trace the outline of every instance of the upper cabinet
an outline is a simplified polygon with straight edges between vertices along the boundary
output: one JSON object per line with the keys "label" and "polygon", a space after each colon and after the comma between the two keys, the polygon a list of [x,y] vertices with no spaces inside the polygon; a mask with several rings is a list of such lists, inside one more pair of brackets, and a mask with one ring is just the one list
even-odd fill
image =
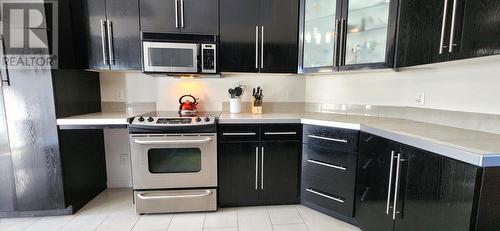
{"label": "upper cabinet", "polygon": [[469,58],[489,55],[500,54],[500,25],[497,20],[500,10],[500,2],[495,0],[479,0],[475,1],[457,0],[402,0],[398,33],[396,59],[396,63],[395,67],[403,67]]}
{"label": "upper cabinet", "polygon": [[178,33],[201,34],[219,34],[219,0],[139,0],[140,10],[140,19],[141,31],[145,32]]}
{"label": "upper cabinet", "polygon": [[318,72],[370,68],[376,68],[391,67],[393,62],[394,43],[397,8],[397,1],[379,0],[303,0],[301,5],[303,14],[301,25],[303,46],[301,48],[302,55],[300,58],[301,72]]}
{"label": "upper cabinet", "polygon": [[297,73],[298,45],[298,36],[299,4],[298,0],[220,0],[220,57],[221,71],[226,72],[251,72],[274,73]]}
{"label": "upper cabinet", "polygon": [[141,70],[140,51],[139,20],[139,12],[137,0],[87,0],[86,3],[86,10],[90,36],[89,39],[89,61],[88,68],[94,70]]}

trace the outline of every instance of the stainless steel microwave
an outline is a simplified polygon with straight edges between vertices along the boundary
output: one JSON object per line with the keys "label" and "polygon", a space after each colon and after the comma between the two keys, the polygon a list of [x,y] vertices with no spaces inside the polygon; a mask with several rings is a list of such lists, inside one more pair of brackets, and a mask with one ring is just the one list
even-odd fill
{"label": "stainless steel microwave", "polygon": [[146,72],[171,73],[217,73],[216,52],[216,44],[192,43],[167,42],[155,41],[143,41],[143,71]]}

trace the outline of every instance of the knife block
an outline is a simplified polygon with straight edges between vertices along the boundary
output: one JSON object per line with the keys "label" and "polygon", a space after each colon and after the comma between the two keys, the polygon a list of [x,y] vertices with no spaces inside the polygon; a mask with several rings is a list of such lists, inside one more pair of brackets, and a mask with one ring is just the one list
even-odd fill
{"label": "knife block", "polygon": [[262,100],[256,100],[254,99],[251,105],[252,105],[252,114],[262,114],[262,107],[263,103]]}

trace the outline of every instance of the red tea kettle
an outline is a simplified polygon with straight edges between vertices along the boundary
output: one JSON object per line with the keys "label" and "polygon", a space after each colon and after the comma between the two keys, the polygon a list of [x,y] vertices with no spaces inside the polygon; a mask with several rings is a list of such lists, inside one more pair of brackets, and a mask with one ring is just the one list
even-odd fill
{"label": "red tea kettle", "polygon": [[[179,103],[180,105],[179,109],[179,113],[182,115],[196,115],[197,111],[197,105],[198,103],[196,99],[193,95],[184,95],[179,98]],[[190,98],[193,100],[191,101],[188,99],[184,100],[184,98]]]}

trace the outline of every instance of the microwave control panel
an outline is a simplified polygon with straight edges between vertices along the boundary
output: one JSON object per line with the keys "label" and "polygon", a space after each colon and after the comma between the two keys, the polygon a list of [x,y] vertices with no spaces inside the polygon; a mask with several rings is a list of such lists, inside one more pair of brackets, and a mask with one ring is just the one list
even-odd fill
{"label": "microwave control panel", "polygon": [[216,73],[216,45],[214,44],[202,44],[201,47],[201,56],[202,54],[201,61],[202,61],[201,70],[202,73]]}

